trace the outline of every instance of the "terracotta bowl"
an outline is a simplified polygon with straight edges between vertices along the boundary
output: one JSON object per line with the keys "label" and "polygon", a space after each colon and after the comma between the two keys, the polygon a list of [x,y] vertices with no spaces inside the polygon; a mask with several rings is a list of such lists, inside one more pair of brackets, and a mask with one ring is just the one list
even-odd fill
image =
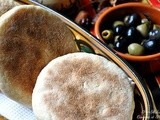
{"label": "terracotta bowl", "polygon": [[[113,21],[117,20],[123,17],[123,19],[125,15],[132,13],[144,13],[150,16],[151,20],[155,23],[160,25],[160,9],[159,9],[155,7],[145,3],[132,2],[130,3],[126,3],[118,5],[114,7],[112,7],[103,11],[99,16],[95,24],[95,26],[94,31],[97,38],[104,43],[104,42],[101,36],[101,33],[105,28],[110,26],[111,24],[112,26]],[[127,60],[132,61],[149,61],[157,59],[160,59],[160,52],[155,54],[139,56],[135,56],[119,52],[115,50],[118,55]]]}

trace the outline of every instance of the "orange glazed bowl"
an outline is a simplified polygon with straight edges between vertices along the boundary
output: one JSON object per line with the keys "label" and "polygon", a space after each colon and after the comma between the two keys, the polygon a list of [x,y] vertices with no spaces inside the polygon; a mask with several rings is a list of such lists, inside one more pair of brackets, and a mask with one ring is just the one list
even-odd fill
{"label": "orange glazed bowl", "polygon": [[[111,28],[113,24],[113,22],[122,19],[124,20],[124,17],[130,14],[134,13],[141,14],[141,20],[146,14],[152,22],[150,22],[159,25],[160,25],[160,9],[155,7],[148,4],[136,2],[129,2],[131,3],[126,3],[115,6],[107,9],[102,12],[99,16],[95,24],[94,30],[95,34],[96,37],[102,42],[107,45],[107,44],[102,37],[102,31],[106,29],[107,28]],[[123,53],[118,51],[119,50],[114,50],[114,46],[113,49],[118,55],[127,60],[132,61],[148,61],[160,59],[160,51],[157,52],[152,54],[136,55],[131,55],[127,53]],[[160,45],[159,46],[160,48]]]}

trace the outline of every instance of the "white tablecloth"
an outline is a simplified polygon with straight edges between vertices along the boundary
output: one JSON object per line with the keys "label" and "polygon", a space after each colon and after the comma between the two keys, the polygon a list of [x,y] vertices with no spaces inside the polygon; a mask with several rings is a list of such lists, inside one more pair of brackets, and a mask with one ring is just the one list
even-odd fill
{"label": "white tablecloth", "polygon": [[23,106],[8,98],[4,95],[1,93],[0,94],[0,115],[4,116],[5,117],[10,120],[36,120],[34,115],[31,109],[29,109]]}

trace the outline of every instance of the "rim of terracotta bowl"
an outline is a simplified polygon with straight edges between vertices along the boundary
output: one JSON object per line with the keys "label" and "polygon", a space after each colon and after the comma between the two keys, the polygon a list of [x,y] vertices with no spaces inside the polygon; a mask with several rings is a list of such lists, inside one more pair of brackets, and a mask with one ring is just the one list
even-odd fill
{"label": "rim of terracotta bowl", "polygon": [[[144,3],[140,3],[130,2],[131,3],[126,3],[120,4],[116,6],[109,8],[103,11],[99,16],[95,24],[94,29],[95,35],[100,41],[104,43],[103,39],[102,38],[99,30],[99,26],[101,25],[100,21],[104,19],[103,18],[105,17],[105,15],[113,11],[114,10],[116,10],[130,6],[133,7],[143,7],[141,8],[145,7],[149,9],[159,11],[160,13],[160,9],[157,8],[148,4]],[[118,55],[127,60],[134,61],[148,61],[160,59],[160,53],[152,54],[153,55],[148,55],[136,56],[123,53],[119,52],[115,50],[114,50]]]}

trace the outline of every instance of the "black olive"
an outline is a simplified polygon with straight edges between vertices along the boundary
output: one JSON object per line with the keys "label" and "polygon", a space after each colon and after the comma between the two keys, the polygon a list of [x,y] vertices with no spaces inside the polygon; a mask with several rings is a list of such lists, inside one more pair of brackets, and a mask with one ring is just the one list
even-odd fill
{"label": "black olive", "polygon": [[83,27],[84,29],[85,27],[88,31],[91,27],[92,25],[92,19],[88,12],[87,12],[83,10],[79,12],[74,21],[79,25]]}
{"label": "black olive", "polygon": [[157,40],[153,39],[150,39],[143,41],[142,46],[144,47],[147,54],[155,53],[160,52],[160,44]]}
{"label": "black olive", "polygon": [[123,25],[117,25],[117,26],[113,28],[113,31],[115,35],[123,35],[121,34],[125,32],[124,31],[126,30],[126,27]]}
{"label": "black olive", "polygon": [[156,30],[151,30],[149,33],[149,38],[151,39],[155,39],[160,41],[160,29],[154,29]]}
{"label": "black olive", "polygon": [[92,18],[89,17],[81,19],[80,25],[88,30],[91,28],[91,19]]}
{"label": "black olive", "polygon": [[126,26],[131,26],[129,27],[133,26],[136,26],[140,24],[141,24],[141,18],[139,14],[135,13],[134,13],[130,15],[124,19],[124,22]]}
{"label": "black olive", "polygon": [[115,42],[114,45],[114,49],[120,52],[125,52],[123,53],[127,52],[127,48],[129,44],[127,39],[125,37],[119,36]]}
{"label": "black olive", "polygon": [[141,35],[137,30],[135,27],[131,27],[127,29],[126,32],[125,37],[126,35],[127,39],[131,40],[132,42],[136,42],[141,43],[142,36]]}

